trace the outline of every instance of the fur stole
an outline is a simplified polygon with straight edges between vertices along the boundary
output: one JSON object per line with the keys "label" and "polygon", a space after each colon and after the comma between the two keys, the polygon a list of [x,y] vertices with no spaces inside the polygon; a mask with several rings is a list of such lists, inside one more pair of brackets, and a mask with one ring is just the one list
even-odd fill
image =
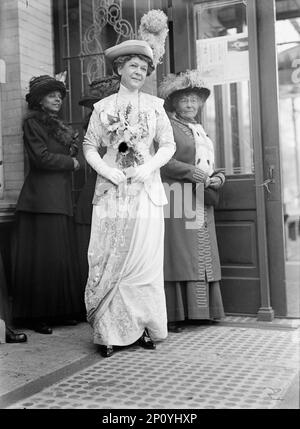
{"label": "fur stole", "polygon": [[41,111],[30,111],[24,120],[32,118],[36,119],[47,131],[48,135],[54,138],[58,141],[63,145],[69,147],[71,156],[76,156],[78,149],[77,143],[79,135],[77,131],[74,131],[72,127],[68,125],[62,120],[55,115],[49,115],[48,113]]}

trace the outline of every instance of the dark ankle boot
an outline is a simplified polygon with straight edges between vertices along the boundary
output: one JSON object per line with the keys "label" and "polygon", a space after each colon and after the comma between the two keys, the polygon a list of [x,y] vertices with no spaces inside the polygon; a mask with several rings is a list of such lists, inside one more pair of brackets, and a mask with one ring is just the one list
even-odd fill
{"label": "dark ankle boot", "polygon": [[112,355],[114,352],[113,346],[109,346],[101,345],[100,348],[100,352],[103,357],[108,357],[112,356]]}
{"label": "dark ankle boot", "polygon": [[175,322],[168,322],[168,330],[169,332],[178,333],[182,332],[183,329]]}
{"label": "dark ankle boot", "polygon": [[146,349],[156,349],[156,345],[154,343],[151,339],[147,330],[146,328],[142,336],[138,339],[137,344],[142,347]]}
{"label": "dark ankle boot", "polygon": [[52,334],[52,328],[48,326],[45,322],[39,322],[34,325],[34,331],[43,334]]}
{"label": "dark ankle boot", "polygon": [[20,343],[25,342],[27,341],[27,337],[25,333],[17,333],[15,332],[11,329],[6,326],[6,342],[9,343]]}

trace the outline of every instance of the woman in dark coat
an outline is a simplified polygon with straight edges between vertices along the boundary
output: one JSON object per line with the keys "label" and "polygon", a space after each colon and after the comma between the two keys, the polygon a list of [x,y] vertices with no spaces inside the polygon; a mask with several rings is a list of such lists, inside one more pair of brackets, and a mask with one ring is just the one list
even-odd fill
{"label": "woman in dark coat", "polygon": [[26,97],[30,111],[23,125],[25,147],[28,154],[30,170],[26,178],[17,204],[16,225],[16,242],[13,314],[15,319],[27,320],[38,333],[49,334],[53,332],[49,325],[59,323],[76,324],[74,318],[84,313],[84,290],[80,284],[73,219],[73,208],[71,192],[71,172],[79,168],[79,163],[75,156],[77,154],[76,137],[73,130],[59,119],[57,115],[62,105],[62,99],[67,95],[64,83],[46,75],[34,78],[30,82],[30,90]]}
{"label": "woman in dark coat", "polygon": [[[176,75],[169,75],[165,78],[160,87],[160,95],[166,100],[165,107],[170,113],[170,118],[176,144],[176,151],[172,159],[161,170],[163,180],[167,186],[177,188],[177,196],[169,192],[169,207],[170,213],[165,216],[165,238],[164,273],[169,329],[176,332],[181,331],[178,322],[188,319],[208,319],[213,320],[223,318],[224,313],[219,283],[221,279],[221,271],[216,237],[214,217],[214,207],[217,197],[217,189],[221,188],[225,180],[224,174],[220,171],[216,171],[214,165],[214,150],[213,145],[201,125],[197,123],[196,118],[210,93],[209,89],[204,87],[199,75],[198,71],[189,71]],[[196,209],[196,201],[199,197],[200,207],[198,202],[197,215],[203,220],[189,229],[186,225],[191,221],[188,211]],[[179,209],[182,209],[182,216],[178,217]],[[200,183],[204,184],[202,188],[198,185]],[[189,200],[190,207],[186,207]]]}

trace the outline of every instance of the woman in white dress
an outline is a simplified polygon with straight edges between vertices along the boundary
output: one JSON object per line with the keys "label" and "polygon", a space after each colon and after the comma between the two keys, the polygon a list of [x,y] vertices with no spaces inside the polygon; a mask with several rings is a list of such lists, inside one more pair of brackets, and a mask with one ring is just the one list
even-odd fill
{"label": "woman in white dress", "polygon": [[[93,329],[94,343],[101,345],[102,356],[111,356],[114,350],[113,346],[126,346],[136,342],[144,348],[155,349],[155,342],[167,338],[167,320],[163,273],[164,224],[163,207],[167,202],[160,176],[160,168],[170,160],[175,151],[175,144],[171,125],[163,107],[164,100],[140,91],[147,76],[154,70],[152,50],[147,42],[139,40],[129,40],[105,51],[107,58],[112,61],[114,70],[120,77],[120,89],[117,93],[103,99],[95,104],[83,145],[86,160],[98,174],[95,190],[90,242],[88,251],[89,273],[85,295],[87,318]],[[97,149],[103,146],[107,148],[105,156],[101,158]],[[155,153],[154,140],[158,145],[158,149]]]}

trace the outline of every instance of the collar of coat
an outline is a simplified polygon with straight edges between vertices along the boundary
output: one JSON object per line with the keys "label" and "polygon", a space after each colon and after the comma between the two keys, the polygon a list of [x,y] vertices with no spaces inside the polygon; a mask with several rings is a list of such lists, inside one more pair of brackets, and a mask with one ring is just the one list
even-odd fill
{"label": "collar of coat", "polygon": [[191,138],[193,138],[193,133],[191,129],[189,127],[187,122],[182,120],[181,119],[177,117],[175,113],[174,113],[169,116],[171,124],[173,125],[173,124],[182,130],[185,134]]}
{"label": "collar of coat", "polygon": [[46,129],[47,133],[54,138],[64,145],[69,146],[77,139],[76,134],[72,128],[55,115],[49,115],[48,113],[41,111],[29,111],[26,117],[25,116],[25,121],[30,119],[34,119],[39,122],[42,127]]}

